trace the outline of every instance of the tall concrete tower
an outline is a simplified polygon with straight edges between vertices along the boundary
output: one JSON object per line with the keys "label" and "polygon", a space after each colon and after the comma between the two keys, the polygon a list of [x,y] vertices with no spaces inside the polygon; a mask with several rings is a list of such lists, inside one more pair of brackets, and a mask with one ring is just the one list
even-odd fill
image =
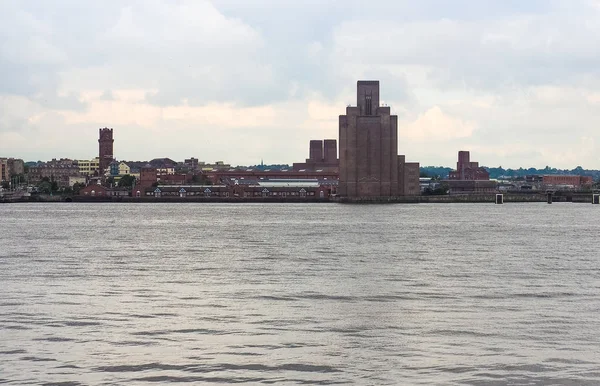
{"label": "tall concrete tower", "polygon": [[323,141],[321,140],[311,140],[309,146],[309,157],[310,161],[315,162],[322,162],[323,160]]}
{"label": "tall concrete tower", "polygon": [[352,197],[386,197],[404,195],[419,195],[419,164],[405,162],[405,157],[398,154],[398,120],[396,115],[391,115],[390,106],[380,106],[380,100],[379,81],[357,81],[357,105],[346,107],[346,114],[339,117],[339,180],[338,195]]}
{"label": "tall concrete tower", "polygon": [[380,196],[396,196],[399,192],[398,179],[397,116],[390,114],[390,107],[379,106],[379,81],[357,81],[357,107],[347,107],[346,114],[339,117],[340,161],[340,178],[338,191],[340,195],[353,197]]}
{"label": "tall concrete tower", "polygon": [[100,176],[104,175],[104,171],[108,168],[110,164],[113,160],[113,146],[114,142],[113,135],[113,128],[106,128],[99,129],[99,172]]}
{"label": "tall concrete tower", "polygon": [[337,140],[333,139],[325,139],[324,142],[324,152],[323,156],[324,158],[324,162],[329,163],[337,163],[338,158],[337,153]]}

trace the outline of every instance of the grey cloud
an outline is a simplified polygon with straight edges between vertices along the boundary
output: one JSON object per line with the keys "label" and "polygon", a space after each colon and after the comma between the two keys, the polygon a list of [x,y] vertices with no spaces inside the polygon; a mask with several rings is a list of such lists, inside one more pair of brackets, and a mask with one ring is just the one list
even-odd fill
{"label": "grey cloud", "polygon": [[[293,3],[270,0],[236,1],[222,0],[213,2],[216,8],[205,2],[115,1],[98,4],[64,0],[57,2],[8,3],[5,14],[18,12],[21,16],[12,20],[5,16],[3,31],[16,30],[23,36],[34,36],[57,57],[55,62],[40,68],[21,67],[22,74],[15,74],[23,63],[15,62],[11,69],[17,82],[6,91],[30,96],[39,87],[30,80],[45,74],[59,88],[56,79],[77,71],[87,71],[91,79],[69,79],[70,84],[79,82],[102,88],[155,88],[159,91],[148,96],[148,101],[162,105],[175,105],[186,99],[193,104],[204,104],[210,101],[233,101],[241,105],[267,104],[285,97],[292,84],[299,84],[299,98],[315,91],[333,99],[349,78],[340,76],[339,67],[362,62],[379,64],[368,68],[373,74],[384,64],[415,64],[437,67],[429,76],[441,87],[458,87],[465,81],[475,87],[521,80],[542,82],[556,73],[548,64],[557,63],[540,55],[528,55],[547,64],[544,68],[511,74],[509,69],[522,67],[527,58],[510,54],[501,44],[481,44],[481,34],[490,29],[506,26],[491,19],[491,14],[498,18],[547,12],[552,3],[539,1],[520,2],[472,1],[461,0],[451,3],[434,0],[420,2],[418,7],[412,1],[382,1],[365,8],[361,1],[338,2],[334,1]],[[307,57],[306,48],[311,42],[320,43],[324,50],[315,57]],[[94,83],[93,72],[108,70],[113,74],[113,78]],[[579,60],[575,64],[590,69],[595,68],[597,56],[589,55],[587,60]]]}
{"label": "grey cloud", "polygon": [[55,94],[42,94],[31,99],[38,103],[42,106],[52,109],[62,110],[66,110],[81,111],[87,109],[87,103],[81,101],[81,98],[77,94],[69,93],[68,95],[62,96]]}
{"label": "grey cloud", "polygon": [[[0,86],[0,95],[20,95],[51,110],[85,110],[79,94],[88,90],[104,91],[101,100],[113,100],[112,91],[128,89],[148,90],[145,102],[161,106],[230,103],[240,106],[263,105],[293,99],[309,99],[316,95],[331,101],[346,100],[353,104],[355,83],[358,78],[380,79],[383,99],[397,108],[407,121],[437,104],[445,113],[478,123],[478,129],[464,145],[494,143],[509,145],[517,138],[534,143],[557,141],[570,143],[561,133],[577,130],[577,135],[590,135],[600,116],[584,101],[573,99],[558,100],[554,106],[541,106],[527,90],[536,86],[579,87],[589,92],[600,86],[600,10],[590,6],[588,1],[518,0],[474,0],[371,1],[344,1],[216,0],[211,3],[193,0],[166,1],[150,0],[83,2],[78,0],[36,1],[0,1],[0,73],[4,74]],[[27,119],[36,111],[23,111],[3,120],[3,130],[26,130]],[[474,108],[471,102],[492,95],[496,98],[488,110]],[[286,135],[272,137],[278,150],[285,144]],[[570,123],[560,119],[560,115],[574,117]],[[300,123],[290,122],[291,131]],[[451,141],[447,146],[460,146]],[[522,115],[514,117],[518,108]]]}
{"label": "grey cloud", "polygon": [[105,101],[114,101],[115,99],[113,94],[111,90],[105,90],[99,99]]}

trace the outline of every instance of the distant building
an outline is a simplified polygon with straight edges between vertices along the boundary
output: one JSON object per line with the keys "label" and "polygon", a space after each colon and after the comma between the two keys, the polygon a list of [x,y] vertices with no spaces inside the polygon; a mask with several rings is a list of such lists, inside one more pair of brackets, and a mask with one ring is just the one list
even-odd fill
{"label": "distant building", "polygon": [[337,155],[337,141],[334,139],[327,139],[323,140],[311,140],[309,144],[309,158],[303,163],[294,163],[292,167],[294,171],[308,170],[313,171],[321,170],[322,171],[335,171],[339,170],[339,161]]}
{"label": "distant building", "polygon": [[398,154],[397,116],[391,114],[390,106],[380,106],[379,89],[379,81],[357,81],[357,106],[347,106],[346,115],[339,116],[339,182],[338,195],[352,197],[385,197],[405,195],[419,195],[420,191],[419,176],[419,163],[405,163],[405,157]]}
{"label": "distant building", "polygon": [[447,180],[448,185],[449,189],[449,194],[453,195],[456,194],[491,194],[497,192],[497,182],[490,180]]}
{"label": "distant building", "polygon": [[421,191],[420,186],[420,170],[419,163],[411,162],[405,162],[405,155],[398,155],[398,195],[403,196],[412,196],[419,195]]}
{"label": "distant building", "polygon": [[198,168],[202,170],[203,171],[220,170],[231,169],[231,165],[230,164],[226,164],[222,161],[217,161],[214,163],[198,162]]}
{"label": "distant building", "polygon": [[76,183],[81,185],[85,185],[87,180],[86,177],[82,176],[69,176],[69,184],[68,182],[69,187],[73,187]]}
{"label": "distant building", "polygon": [[489,175],[488,171],[484,168],[479,166],[479,162],[470,162],[470,151],[459,151],[458,154],[457,170],[449,172],[449,180],[489,180]]}
{"label": "distant building", "polygon": [[189,168],[189,169],[194,170],[198,169],[199,161],[197,158],[192,157],[192,158],[184,160],[184,165]]}
{"label": "distant building", "polygon": [[114,160],[110,163],[109,168],[109,173],[111,177],[115,177],[119,175],[119,162],[115,160]]}
{"label": "distant building", "polygon": [[36,166],[31,166],[28,173],[29,183],[33,185],[39,184],[44,178],[48,178],[49,181],[55,181],[59,187],[70,187],[70,177],[80,177],[78,164],[74,160],[68,159],[60,159],[58,160],[54,159],[51,161],[37,164]]}
{"label": "distant building", "polygon": [[157,169],[148,163],[140,168],[139,177],[137,180],[137,182],[133,188],[136,192],[138,190],[142,191],[147,188],[151,187],[158,182]]}
{"label": "distant building", "polygon": [[79,169],[79,173],[84,176],[88,177],[89,176],[97,175],[100,167],[100,159],[101,158],[97,157],[91,160],[76,160],[74,161],[77,165]]}
{"label": "distant building", "polygon": [[23,159],[8,158],[7,162],[10,176],[11,175],[20,175],[25,173],[25,167]]}
{"label": "distant building", "polygon": [[107,199],[114,197],[125,197],[130,195],[129,190],[124,188],[111,188],[103,186],[99,184],[89,184],[89,185],[79,190],[79,195],[81,196],[98,199],[103,198]]}
{"label": "distant building", "polygon": [[592,186],[593,182],[593,178],[590,176],[564,175],[543,175],[542,178],[542,185],[547,189],[577,189],[588,188]]}
{"label": "distant building", "polygon": [[118,169],[119,176],[127,175],[131,174],[131,169],[127,163],[121,161],[119,164]]}
{"label": "distant building", "polygon": [[288,180],[284,181],[269,180],[260,182],[211,185],[161,185],[143,188],[137,187],[133,189],[133,197],[139,197],[164,199],[175,198],[186,198],[190,199],[197,198],[205,199],[216,198],[234,198],[257,199],[262,200],[266,199],[273,200],[281,199],[292,200],[319,200],[328,199],[331,193],[331,186],[320,184],[318,180],[300,181],[294,181]]}
{"label": "distant building", "polygon": [[228,180],[236,180],[241,183],[245,181],[285,180],[311,180],[316,179],[320,181],[325,185],[333,183],[337,186],[338,176],[338,171],[324,171],[318,172],[305,170],[299,171],[272,169],[259,170],[253,169],[231,169],[229,170],[218,170],[210,171],[205,173],[206,178],[216,185]]}
{"label": "distant building", "polygon": [[110,176],[114,177],[125,176],[123,175],[128,175],[131,173],[131,169],[128,164],[122,161],[120,162],[115,160],[110,163],[109,168],[110,172]]}
{"label": "distant building", "polygon": [[22,159],[8,158],[0,158],[0,181],[9,181],[12,176],[24,174],[25,169],[25,165]]}
{"label": "distant building", "polygon": [[113,129],[105,128],[100,128],[99,131],[99,174],[103,175],[110,164],[113,160],[114,157],[113,148],[114,141],[113,136]]}
{"label": "distant building", "polygon": [[10,175],[8,165],[8,159],[6,158],[0,158],[0,182],[8,181],[10,179]]}
{"label": "distant building", "polygon": [[479,166],[479,162],[471,162],[469,151],[458,151],[457,169],[450,172],[447,182],[449,189],[449,194],[490,194],[497,191],[497,182],[489,180],[489,174],[485,168]]}
{"label": "distant building", "polygon": [[149,165],[157,169],[172,169],[174,170],[177,165],[177,162],[169,158],[155,158],[148,162]]}

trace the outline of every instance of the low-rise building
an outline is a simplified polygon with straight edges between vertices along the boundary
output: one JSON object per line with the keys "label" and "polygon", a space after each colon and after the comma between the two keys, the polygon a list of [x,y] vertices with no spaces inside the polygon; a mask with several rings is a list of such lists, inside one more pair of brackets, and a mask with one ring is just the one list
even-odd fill
{"label": "low-rise building", "polygon": [[0,182],[8,181],[10,178],[8,166],[7,158],[0,158]]}
{"label": "low-rise building", "polygon": [[129,175],[131,172],[131,168],[125,162],[121,161],[118,166],[118,175],[122,176],[125,175]]}
{"label": "low-rise building", "polygon": [[199,165],[199,160],[196,158],[192,157],[189,159],[185,159],[184,162],[184,166],[190,169],[191,170],[197,170]]}
{"label": "low-rise building", "polygon": [[297,171],[273,169],[260,170],[254,169],[228,169],[230,170],[210,171],[203,173],[215,185],[219,184],[228,179],[237,180],[296,180],[312,180],[314,179],[328,181],[333,181],[337,184],[340,174],[336,171],[313,171],[303,170]]}
{"label": "low-rise building", "polygon": [[339,171],[339,160],[337,156],[337,140],[333,139],[327,139],[323,140],[311,140],[309,144],[309,157],[303,163],[294,163],[292,167],[294,171],[306,171],[304,170],[313,171]]}
{"label": "low-rise building", "polygon": [[484,168],[479,166],[479,162],[470,162],[470,151],[459,151],[458,156],[457,169],[449,173],[449,180],[489,180],[489,175],[488,171]]}
{"label": "low-rise building", "polygon": [[457,169],[449,173],[448,180],[444,181],[448,184],[449,190],[449,194],[480,194],[493,193],[497,191],[497,181],[490,181],[488,171],[484,168],[479,166],[479,162],[470,162],[470,151],[458,151]]}
{"label": "low-rise building", "polygon": [[76,184],[83,185],[85,185],[87,178],[83,176],[69,176],[69,186],[72,187]]}
{"label": "low-rise building", "polygon": [[161,185],[143,188],[137,187],[133,189],[133,197],[160,198],[229,198],[237,197],[241,198],[276,199],[288,198],[297,199],[314,199],[316,200],[329,198],[332,193],[332,186],[322,185],[315,181],[300,183],[269,181],[255,184],[238,184],[228,185],[224,184],[216,185]]}
{"label": "low-rise building", "polygon": [[226,164],[222,161],[217,161],[214,163],[198,162],[198,168],[203,171],[209,171],[226,170],[231,169],[231,165],[230,164]]}
{"label": "low-rise building", "polygon": [[0,158],[0,181],[9,181],[12,176],[20,175],[24,174],[25,169],[25,165],[23,159],[7,158]]}
{"label": "low-rise building", "polygon": [[92,198],[103,198],[120,197],[129,196],[130,194],[129,190],[125,188],[111,188],[98,184],[90,184],[83,188],[79,192],[79,196],[82,196]]}
{"label": "low-rise building", "polygon": [[97,157],[91,160],[76,160],[74,161],[77,165],[79,169],[79,173],[83,176],[87,176],[85,177],[96,175],[98,174],[100,163],[100,159]]}
{"label": "low-rise building", "polygon": [[489,194],[497,192],[497,182],[492,180],[448,180],[444,182],[448,183],[449,190],[449,194]]}
{"label": "low-rise building", "polygon": [[593,185],[593,178],[589,176],[567,175],[543,175],[542,178],[542,183],[545,189],[571,190],[569,189],[575,190],[589,188]]}
{"label": "low-rise building", "polygon": [[420,183],[420,164],[415,162],[405,162],[405,155],[398,155],[398,179],[399,187],[398,192],[400,196],[417,196],[421,194]]}
{"label": "low-rise building", "polygon": [[70,177],[76,177],[80,176],[79,168],[76,162],[70,159],[60,159],[58,160],[54,159],[51,161],[39,164],[30,167],[28,176],[30,184],[35,185],[39,184],[45,178],[51,181],[55,181],[59,187],[65,188],[70,186]]}

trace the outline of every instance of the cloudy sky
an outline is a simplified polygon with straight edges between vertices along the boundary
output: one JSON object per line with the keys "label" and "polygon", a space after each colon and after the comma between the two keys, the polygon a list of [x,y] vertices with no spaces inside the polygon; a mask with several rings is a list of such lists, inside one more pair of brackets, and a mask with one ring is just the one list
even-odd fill
{"label": "cloudy sky", "polygon": [[337,120],[347,104],[356,104],[355,92],[357,79],[380,79],[382,99],[399,118],[399,149],[408,159],[426,165],[454,165],[458,149],[471,150],[473,158],[488,166],[576,167],[600,168],[600,26],[600,0],[391,0],[387,1],[321,0],[137,0],[92,1],[78,0],[0,0],[0,155],[34,160],[64,157],[89,159],[97,154],[98,127],[115,128],[115,157],[134,161],[166,156],[178,160],[193,156],[206,161],[222,160],[233,164],[292,163],[307,158],[309,139],[338,138]]}

